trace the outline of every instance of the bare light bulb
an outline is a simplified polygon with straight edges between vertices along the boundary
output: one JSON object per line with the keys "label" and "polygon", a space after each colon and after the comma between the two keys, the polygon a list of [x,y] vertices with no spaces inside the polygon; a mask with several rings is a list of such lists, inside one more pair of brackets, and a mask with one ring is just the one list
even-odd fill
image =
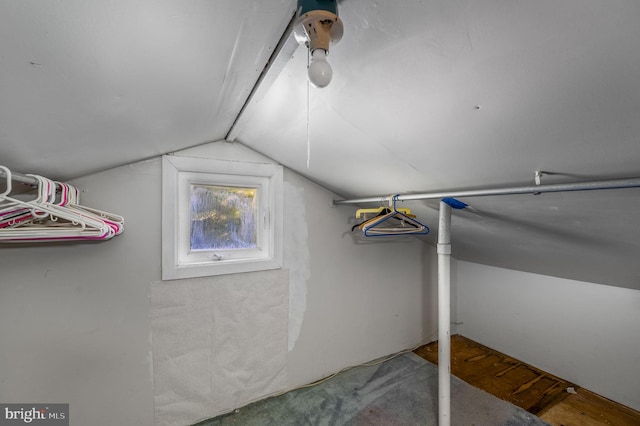
{"label": "bare light bulb", "polygon": [[311,62],[308,68],[308,76],[310,81],[315,87],[322,88],[328,85],[332,78],[332,68],[326,60],[326,55],[327,53],[324,49],[318,48],[313,50],[312,55]]}

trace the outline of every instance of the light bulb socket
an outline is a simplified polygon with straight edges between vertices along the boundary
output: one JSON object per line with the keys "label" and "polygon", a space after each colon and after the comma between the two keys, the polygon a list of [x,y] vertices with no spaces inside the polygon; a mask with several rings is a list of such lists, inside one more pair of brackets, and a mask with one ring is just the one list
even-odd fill
{"label": "light bulb socket", "polygon": [[343,24],[337,14],[324,10],[313,10],[298,16],[298,27],[296,30],[296,37],[299,41],[303,39],[311,52],[319,48],[329,52],[329,45],[332,43],[337,43],[342,37],[344,29]]}
{"label": "light bulb socket", "polygon": [[342,38],[344,29],[343,24],[338,16],[336,0],[298,0],[297,24],[294,30],[294,34],[297,41],[308,48],[312,58],[308,68],[309,81],[316,87],[326,87],[332,79],[332,70],[325,57],[329,52],[329,44],[338,42]]}

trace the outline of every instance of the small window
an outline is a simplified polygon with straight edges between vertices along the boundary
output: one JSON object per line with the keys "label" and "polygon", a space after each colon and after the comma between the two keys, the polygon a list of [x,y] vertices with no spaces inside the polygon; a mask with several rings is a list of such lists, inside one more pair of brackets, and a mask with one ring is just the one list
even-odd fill
{"label": "small window", "polygon": [[258,219],[257,188],[211,185],[191,184],[190,213],[190,250],[232,250],[255,249],[257,245],[257,223]]}
{"label": "small window", "polygon": [[163,256],[162,275],[164,280],[255,271],[281,268],[282,258],[282,167],[274,164],[250,163],[175,156],[163,156]]}

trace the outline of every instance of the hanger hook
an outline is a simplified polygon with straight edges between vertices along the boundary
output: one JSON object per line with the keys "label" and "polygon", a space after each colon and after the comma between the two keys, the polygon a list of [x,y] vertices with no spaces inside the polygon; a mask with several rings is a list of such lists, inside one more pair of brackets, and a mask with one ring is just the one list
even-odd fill
{"label": "hanger hook", "polygon": [[7,182],[6,181],[6,186],[7,188],[5,192],[1,194],[0,195],[1,196],[5,196],[11,193],[12,187],[11,181],[12,177],[12,174],[9,168],[0,165],[0,169],[4,170]]}
{"label": "hanger hook", "polygon": [[[392,195],[390,198],[392,201],[392,207],[394,212],[397,212],[396,205],[397,200],[400,194],[394,194],[396,195]],[[391,204],[390,205],[391,207]]]}

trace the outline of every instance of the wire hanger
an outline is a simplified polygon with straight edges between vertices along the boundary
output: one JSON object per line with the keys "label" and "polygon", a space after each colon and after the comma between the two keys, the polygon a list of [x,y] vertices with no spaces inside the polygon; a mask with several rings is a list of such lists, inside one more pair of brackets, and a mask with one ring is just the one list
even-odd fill
{"label": "wire hanger", "polygon": [[363,231],[364,235],[368,237],[381,236],[410,235],[420,234],[425,235],[430,232],[428,227],[415,219],[415,216],[404,213],[402,209],[398,209],[396,206],[398,195],[389,196],[389,212],[375,217],[361,224],[360,227]]}

